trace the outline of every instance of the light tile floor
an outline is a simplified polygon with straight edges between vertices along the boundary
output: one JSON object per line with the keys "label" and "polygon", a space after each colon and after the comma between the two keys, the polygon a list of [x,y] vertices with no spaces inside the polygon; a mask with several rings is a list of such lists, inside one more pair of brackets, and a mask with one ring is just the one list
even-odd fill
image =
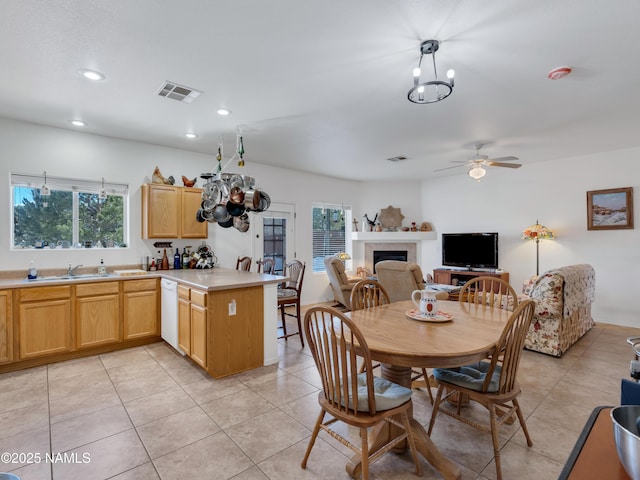
{"label": "light tile floor", "polygon": [[[318,410],[317,397],[320,382],[308,349],[301,349],[298,336],[279,341],[279,363],[216,381],[162,343],[0,375],[0,452],[14,452],[16,463],[0,463],[0,471],[12,471],[24,480],[95,479],[231,479],[238,480],[349,479],[343,468],[351,451],[322,435],[313,449],[306,472],[300,465]],[[620,379],[627,378],[632,352],[625,340],[628,336],[640,334],[640,330],[599,324],[559,359],[525,350],[519,375],[523,390],[521,402],[535,446],[528,448],[521,430],[514,424],[501,430],[503,473],[504,479],[556,479],[593,407],[618,404]],[[438,419],[431,437],[442,452],[461,467],[463,479],[495,479],[490,436],[442,415]],[[372,466],[371,479],[416,479],[409,455],[388,454]],[[414,391],[414,417],[427,426],[431,410],[426,392]],[[424,478],[443,478],[423,460]],[[45,455],[54,453],[55,462],[46,462]],[[487,414],[475,406],[472,415]],[[42,461],[29,464],[27,455]]]}

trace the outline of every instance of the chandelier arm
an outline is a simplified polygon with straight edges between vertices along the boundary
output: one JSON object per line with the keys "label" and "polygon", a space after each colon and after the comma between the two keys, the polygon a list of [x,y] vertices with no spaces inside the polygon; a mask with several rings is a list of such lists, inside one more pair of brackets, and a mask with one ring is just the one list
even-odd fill
{"label": "chandelier arm", "polygon": [[434,74],[435,80],[437,80],[438,79],[437,72],[435,57],[435,52],[433,52],[432,55],[433,62]]}

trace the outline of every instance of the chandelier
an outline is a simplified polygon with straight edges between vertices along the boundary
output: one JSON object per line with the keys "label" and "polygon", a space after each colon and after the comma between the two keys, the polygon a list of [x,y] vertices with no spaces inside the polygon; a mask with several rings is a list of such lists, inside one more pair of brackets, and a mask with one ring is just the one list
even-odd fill
{"label": "chandelier", "polygon": [[245,152],[243,138],[239,130],[236,130],[236,151],[232,157],[228,159],[224,165],[222,163],[224,159],[222,138],[220,138],[216,157],[217,163],[215,172],[200,174],[201,178],[206,180],[203,188],[201,208],[196,212],[196,221],[203,222],[217,223],[220,227],[227,228],[233,227],[242,232],[248,231],[250,224],[248,212],[260,213],[268,209],[271,203],[269,195],[265,192],[256,188],[254,178],[243,174],[223,172],[232,161],[237,160],[237,166],[242,169],[245,165],[244,156]]}
{"label": "chandelier", "polygon": [[[435,53],[439,48],[439,40],[425,40],[420,47],[420,57],[418,66],[413,71],[414,86],[408,91],[408,98],[410,102],[421,104],[435,103],[448,97],[452,92],[454,85],[454,76],[455,72],[451,69],[447,71],[448,82],[444,81],[438,80],[435,58]],[[422,60],[424,55],[432,55],[434,75],[434,80],[421,82],[421,68]]]}

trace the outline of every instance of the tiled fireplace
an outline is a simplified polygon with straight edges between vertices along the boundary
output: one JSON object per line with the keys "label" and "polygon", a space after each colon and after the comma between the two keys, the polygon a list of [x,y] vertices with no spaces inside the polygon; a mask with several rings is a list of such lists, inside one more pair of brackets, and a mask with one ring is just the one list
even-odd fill
{"label": "tiled fireplace", "polygon": [[[404,258],[398,258],[401,256],[406,256],[405,261],[416,263],[417,261],[417,247],[415,242],[409,243],[382,243],[366,242],[364,245],[364,254],[365,266],[370,272],[374,272],[374,253],[378,258],[375,260],[386,259],[402,260]],[[383,253],[388,252],[386,256]]]}

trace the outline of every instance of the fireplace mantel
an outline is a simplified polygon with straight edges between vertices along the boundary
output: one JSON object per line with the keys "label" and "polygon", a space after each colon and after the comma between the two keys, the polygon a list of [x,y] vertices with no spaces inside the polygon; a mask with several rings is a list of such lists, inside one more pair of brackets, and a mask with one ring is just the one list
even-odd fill
{"label": "fireplace mantel", "polygon": [[352,241],[383,242],[416,242],[426,240],[435,240],[437,237],[435,231],[427,232],[404,232],[352,232],[351,237]]}

